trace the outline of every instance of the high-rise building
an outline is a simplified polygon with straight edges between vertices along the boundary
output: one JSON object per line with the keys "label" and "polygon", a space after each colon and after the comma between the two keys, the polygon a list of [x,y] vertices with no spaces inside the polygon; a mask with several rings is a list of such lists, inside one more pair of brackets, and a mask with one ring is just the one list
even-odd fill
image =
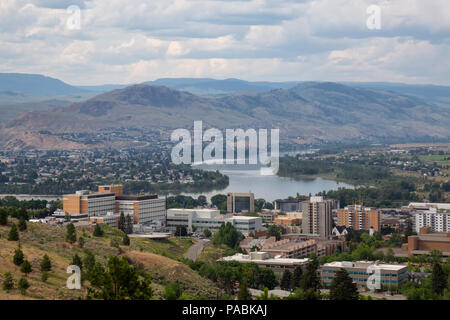
{"label": "high-rise building", "polygon": [[430,207],[429,210],[423,211],[419,211],[415,213],[415,228],[417,233],[419,233],[420,229],[424,227],[430,227],[432,232],[450,232],[450,210],[446,209],[438,209],[434,207]]}
{"label": "high-rise building", "polygon": [[332,211],[335,201],[330,199],[325,199],[322,197],[310,197],[310,199],[301,203],[302,215],[302,227],[303,233],[310,234],[314,234],[319,235],[321,239],[327,239],[331,236],[332,232]]}
{"label": "high-rise building", "polygon": [[337,219],[336,224],[339,226],[344,226],[348,228],[352,228],[355,230],[362,230],[369,231],[371,228],[375,231],[380,232],[381,228],[381,222],[380,211],[372,208],[366,207],[362,205],[351,205],[337,211]]}
{"label": "high-rise building", "polygon": [[247,211],[248,212],[254,212],[254,194],[252,193],[228,193],[227,196],[227,212],[232,213],[238,213]]}

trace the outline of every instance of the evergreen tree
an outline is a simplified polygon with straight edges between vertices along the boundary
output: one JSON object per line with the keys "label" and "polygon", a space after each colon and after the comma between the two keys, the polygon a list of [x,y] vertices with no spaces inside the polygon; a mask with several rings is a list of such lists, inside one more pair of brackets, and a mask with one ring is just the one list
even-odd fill
{"label": "evergreen tree", "polygon": [[73,223],[69,223],[66,228],[66,241],[72,243],[76,242],[77,237],[76,236],[76,231],[75,227]]}
{"label": "evergreen tree", "polygon": [[14,288],[14,280],[12,275],[10,272],[6,272],[8,273],[5,273],[3,282],[2,287],[6,292],[8,292]]}
{"label": "evergreen tree", "polygon": [[313,256],[311,260],[307,265],[305,272],[302,277],[301,284],[301,288],[305,291],[309,289],[316,291],[320,288],[320,280],[317,269],[318,267],[318,262],[315,256]]}
{"label": "evergreen tree", "polygon": [[130,245],[130,239],[126,233],[123,237],[122,242],[123,245],[128,246]]}
{"label": "evergreen tree", "polygon": [[95,227],[93,234],[96,237],[102,237],[104,233],[103,232],[102,228],[101,228],[100,224],[96,224]]}
{"label": "evergreen tree", "polygon": [[76,254],[72,256],[72,260],[71,265],[74,265],[79,267],[80,269],[80,271],[83,267],[83,263],[80,257]]}
{"label": "evergreen tree", "polygon": [[22,250],[21,249],[20,244],[19,246],[15,251],[15,253],[13,259],[13,263],[18,266],[22,265],[22,264],[24,261],[24,255]]}
{"label": "evergreen tree", "polygon": [[11,228],[8,235],[8,241],[18,241],[19,239],[19,234],[17,228],[17,227],[14,223],[11,227]]}
{"label": "evergreen tree", "polygon": [[49,278],[48,272],[42,272],[41,278],[42,282],[46,282],[48,280],[48,276]]}
{"label": "evergreen tree", "polygon": [[282,276],[282,278],[280,284],[280,288],[283,290],[291,290],[292,278],[292,274],[289,270],[285,270]]}
{"label": "evergreen tree", "polygon": [[244,278],[240,283],[239,288],[238,296],[238,300],[252,300],[251,294],[250,293],[248,289],[247,281],[248,280]]}
{"label": "evergreen tree", "polygon": [[120,214],[120,216],[118,222],[118,229],[124,232],[126,231],[125,226],[126,220],[125,222],[125,217],[123,211]]}
{"label": "evergreen tree", "polygon": [[26,220],[22,217],[19,220],[19,222],[18,227],[20,231],[25,231],[27,228]]}
{"label": "evergreen tree", "polygon": [[292,280],[292,287],[293,289],[302,287],[301,286],[301,282],[303,271],[301,266],[297,266],[294,270]]}
{"label": "evergreen tree", "polygon": [[51,261],[47,254],[46,253],[43,257],[43,260],[41,261],[40,268],[42,272],[50,271],[52,267]]}
{"label": "evergreen tree", "polygon": [[177,300],[182,294],[182,290],[181,286],[177,283],[176,282],[172,282],[167,285],[166,286],[163,294],[163,298],[166,300]]}
{"label": "evergreen tree", "polygon": [[335,276],[331,283],[330,290],[330,300],[358,300],[358,291],[356,286],[345,269],[341,269],[336,272]]}
{"label": "evergreen tree", "polygon": [[8,216],[7,211],[1,208],[0,209],[0,225],[7,225],[7,218]]}
{"label": "evergreen tree", "polygon": [[83,248],[85,244],[85,238],[83,237],[79,237],[78,242],[79,248]]}
{"label": "evergreen tree", "polygon": [[127,215],[125,221],[125,233],[128,234],[132,234],[133,232],[133,223],[131,215]]}
{"label": "evergreen tree", "polygon": [[26,293],[26,291],[30,286],[29,282],[24,278],[23,277],[19,280],[18,285],[18,287],[22,295],[25,295]]}
{"label": "evergreen tree", "polygon": [[26,275],[27,275],[32,272],[32,267],[28,260],[24,260],[24,261],[21,266],[21,272],[25,274]]}
{"label": "evergreen tree", "polygon": [[441,264],[439,263],[434,263],[431,276],[431,284],[432,290],[435,294],[442,295],[444,291],[446,288],[447,281],[447,277],[442,268]]}

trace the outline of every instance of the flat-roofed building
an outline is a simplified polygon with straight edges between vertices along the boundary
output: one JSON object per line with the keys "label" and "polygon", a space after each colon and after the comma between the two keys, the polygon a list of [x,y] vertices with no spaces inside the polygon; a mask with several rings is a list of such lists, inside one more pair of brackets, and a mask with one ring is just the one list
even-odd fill
{"label": "flat-roofed building", "polygon": [[314,253],[319,257],[319,258],[323,256],[323,253],[318,251],[317,241],[313,240],[296,240],[285,239],[278,241],[265,243],[261,250],[268,253],[272,257],[278,256],[284,258],[302,258],[307,257]]}
{"label": "flat-roofed building", "polygon": [[260,231],[262,228],[262,219],[259,217],[237,216],[230,215],[222,215],[219,210],[211,209],[175,209],[167,209],[167,227],[173,231],[175,230],[177,226],[185,226],[189,232],[192,232],[194,228],[200,230],[205,230],[207,229],[213,232],[217,231],[223,224],[229,222],[239,231],[246,235],[252,232]]}
{"label": "flat-roofed building", "polygon": [[366,261],[349,262],[345,261],[334,261],[336,262],[327,263],[321,266],[321,277],[322,281],[326,287],[329,287],[335,276],[336,272],[342,269],[346,270],[354,283],[360,288],[367,288],[367,279],[374,274],[374,269],[376,268],[380,270],[380,282],[381,286],[395,286],[399,287],[404,283],[408,281],[408,269],[407,265],[393,264],[382,264],[374,262]]}
{"label": "flat-roofed building", "polygon": [[63,195],[63,212],[71,214],[86,214],[89,216],[98,216],[105,215],[109,212],[115,212],[115,193],[92,193],[83,189],[82,191],[78,191],[74,194],[70,195]]}
{"label": "flat-roofed building", "polygon": [[303,233],[310,234],[315,234],[319,235],[321,239],[328,239],[332,234],[332,211],[336,204],[336,200],[326,199],[318,196],[316,197],[310,197],[310,199],[306,201],[301,202],[302,220],[302,227]]}
{"label": "flat-roofed building", "polygon": [[284,212],[297,212],[301,211],[301,202],[305,200],[304,199],[300,200],[301,199],[294,199],[290,200],[275,200],[275,209]]}
{"label": "flat-roofed building", "polygon": [[450,232],[450,209],[438,209],[435,207],[431,207],[430,209],[422,211],[417,211],[414,215],[415,219],[414,224],[415,222],[415,228],[417,233],[419,233],[420,229],[424,227],[430,227],[432,232]]}
{"label": "flat-roofed building", "polygon": [[166,201],[165,197],[160,197],[157,195],[145,195],[123,196],[116,196],[117,208],[116,212],[125,214],[123,215],[131,215],[133,218],[134,224],[147,224],[159,221],[158,222],[162,225],[166,224],[167,213],[166,206]]}
{"label": "flat-roofed building", "polygon": [[254,212],[254,194],[252,193],[228,193],[227,196],[227,212],[229,213],[252,212]]}
{"label": "flat-roofed building", "polygon": [[242,263],[253,263],[257,264],[261,268],[268,268],[274,271],[275,275],[281,276],[285,270],[294,271],[296,267],[300,267],[304,270],[310,259],[306,258],[302,259],[298,259],[275,257],[271,257],[269,253],[265,252],[252,252],[249,254],[243,254],[239,253],[232,256],[224,257],[218,260],[221,261],[236,261]]}
{"label": "flat-roofed building", "polygon": [[122,196],[123,194],[123,185],[103,185],[98,187],[98,192],[101,193],[113,193],[117,196]]}
{"label": "flat-roofed building", "polygon": [[118,226],[119,216],[121,215],[110,212],[108,214],[101,216],[94,216],[89,218],[89,221],[92,222],[100,224],[106,224],[112,227],[113,227],[117,228]]}
{"label": "flat-roofed building", "polygon": [[284,216],[280,216],[276,218],[275,218],[273,222],[275,224],[282,226],[295,226],[300,225],[302,221],[301,218],[293,216],[293,217]]}
{"label": "flat-roofed building", "polygon": [[361,230],[368,231],[372,228],[374,231],[381,232],[381,216],[380,211],[372,208],[366,207],[362,205],[351,205],[337,211],[337,219],[336,224],[339,226],[344,226],[348,228],[352,228],[354,230]]}
{"label": "flat-roofed building", "polygon": [[262,218],[263,223],[268,223],[270,224],[274,222],[274,219],[278,217],[278,213],[273,211],[264,211],[264,210],[261,212],[257,214]]}
{"label": "flat-roofed building", "polygon": [[402,249],[409,251],[408,252],[408,256],[411,257],[424,254],[427,255],[433,250],[437,250],[441,251],[443,256],[450,257],[450,232],[444,233],[431,233],[431,227],[424,227],[419,230],[419,234],[416,236],[409,236],[407,245],[403,244]]}

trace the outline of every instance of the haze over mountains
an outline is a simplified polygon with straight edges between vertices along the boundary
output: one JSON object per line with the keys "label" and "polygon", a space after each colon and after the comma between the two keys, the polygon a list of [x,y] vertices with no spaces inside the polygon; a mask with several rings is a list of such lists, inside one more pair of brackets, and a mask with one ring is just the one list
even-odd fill
{"label": "haze over mountains", "polygon": [[[71,103],[64,101],[59,104],[49,104],[48,110],[31,110],[4,124],[0,132],[0,147],[7,149],[56,149],[101,148],[107,145],[100,140],[88,145],[75,141],[65,140],[62,134],[75,133],[102,133],[121,128],[149,128],[168,133],[175,128],[192,128],[194,120],[203,120],[205,128],[280,128],[280,139],[292,143],[362,142],[446,140],[450,137],[450,107],[444,102],[450,88],[440,87],[441,95],[437,101],[423,100],[420,96],[428,92],[425,88],[415,96],[409,96],[386,90],[379,86],[374,89],[369,84],[349,85],[327,82],[283,83],[284,88],[275,88],[279,83],[267,82],[249,82],[233,79],[225,80],[201,79],[161,79],[150,84],[134,85],[106,92],[80,102]],[[51,79],[46,79],[41,92],[38,87],[27,88],[27,84],[17,86],[16,94],[35,94],[40,92],[51,93],[51,83],[55,85],[54,93],[63,92],[77,93],[77,88]],[[203,88],[209,95],[199,95],[155,84],[156,83],[182,88]],[[85,94],[88,88],[78,88],[78,94]],[[5,88],[4,81],[0,81],[0,92]],[[402,87],[411,90],[408,86]]]}

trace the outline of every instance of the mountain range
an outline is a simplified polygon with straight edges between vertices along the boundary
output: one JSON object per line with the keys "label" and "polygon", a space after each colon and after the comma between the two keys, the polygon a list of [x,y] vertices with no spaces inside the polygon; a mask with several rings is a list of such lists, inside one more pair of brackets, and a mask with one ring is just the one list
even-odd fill
{"label": "mountain range", "polygon": [[[74,149],[88,147],[105,147],[102,141],[87,146],[75,141],[64,140],[61,134],[74,133],[92,133],[105,132],[119,128],[153,128],[169,134],[171,130],[178,128],[192,128],[194,120],[203,120],[204,127],[229,128],[280,128],[280,140],[295,143],[366,142],[436,140],[447,140],[450,136],[450,109],[447,104],[430,102],[417,96],[405,95],[392,91],[361,86],[353,86],[330,82],[303,82],[296,84],[291,84],[284,88],[269,89],[270,84],[258,84],[260,90],[246,90],[235,93],[212,95],[200,95],[159,85],[137,84],[99,94],[87,100],[45,110],[28,111],[3,125],[0,131],[0,146],[6,149]],[[182,79],[171,79],[172,86],[179,86],[187,81]],[[200,79],[198,83],[205,83],[206,79]],[[228,87],[232,90],[234,84]],[[247,84],[251,87],[257,85]]]}

